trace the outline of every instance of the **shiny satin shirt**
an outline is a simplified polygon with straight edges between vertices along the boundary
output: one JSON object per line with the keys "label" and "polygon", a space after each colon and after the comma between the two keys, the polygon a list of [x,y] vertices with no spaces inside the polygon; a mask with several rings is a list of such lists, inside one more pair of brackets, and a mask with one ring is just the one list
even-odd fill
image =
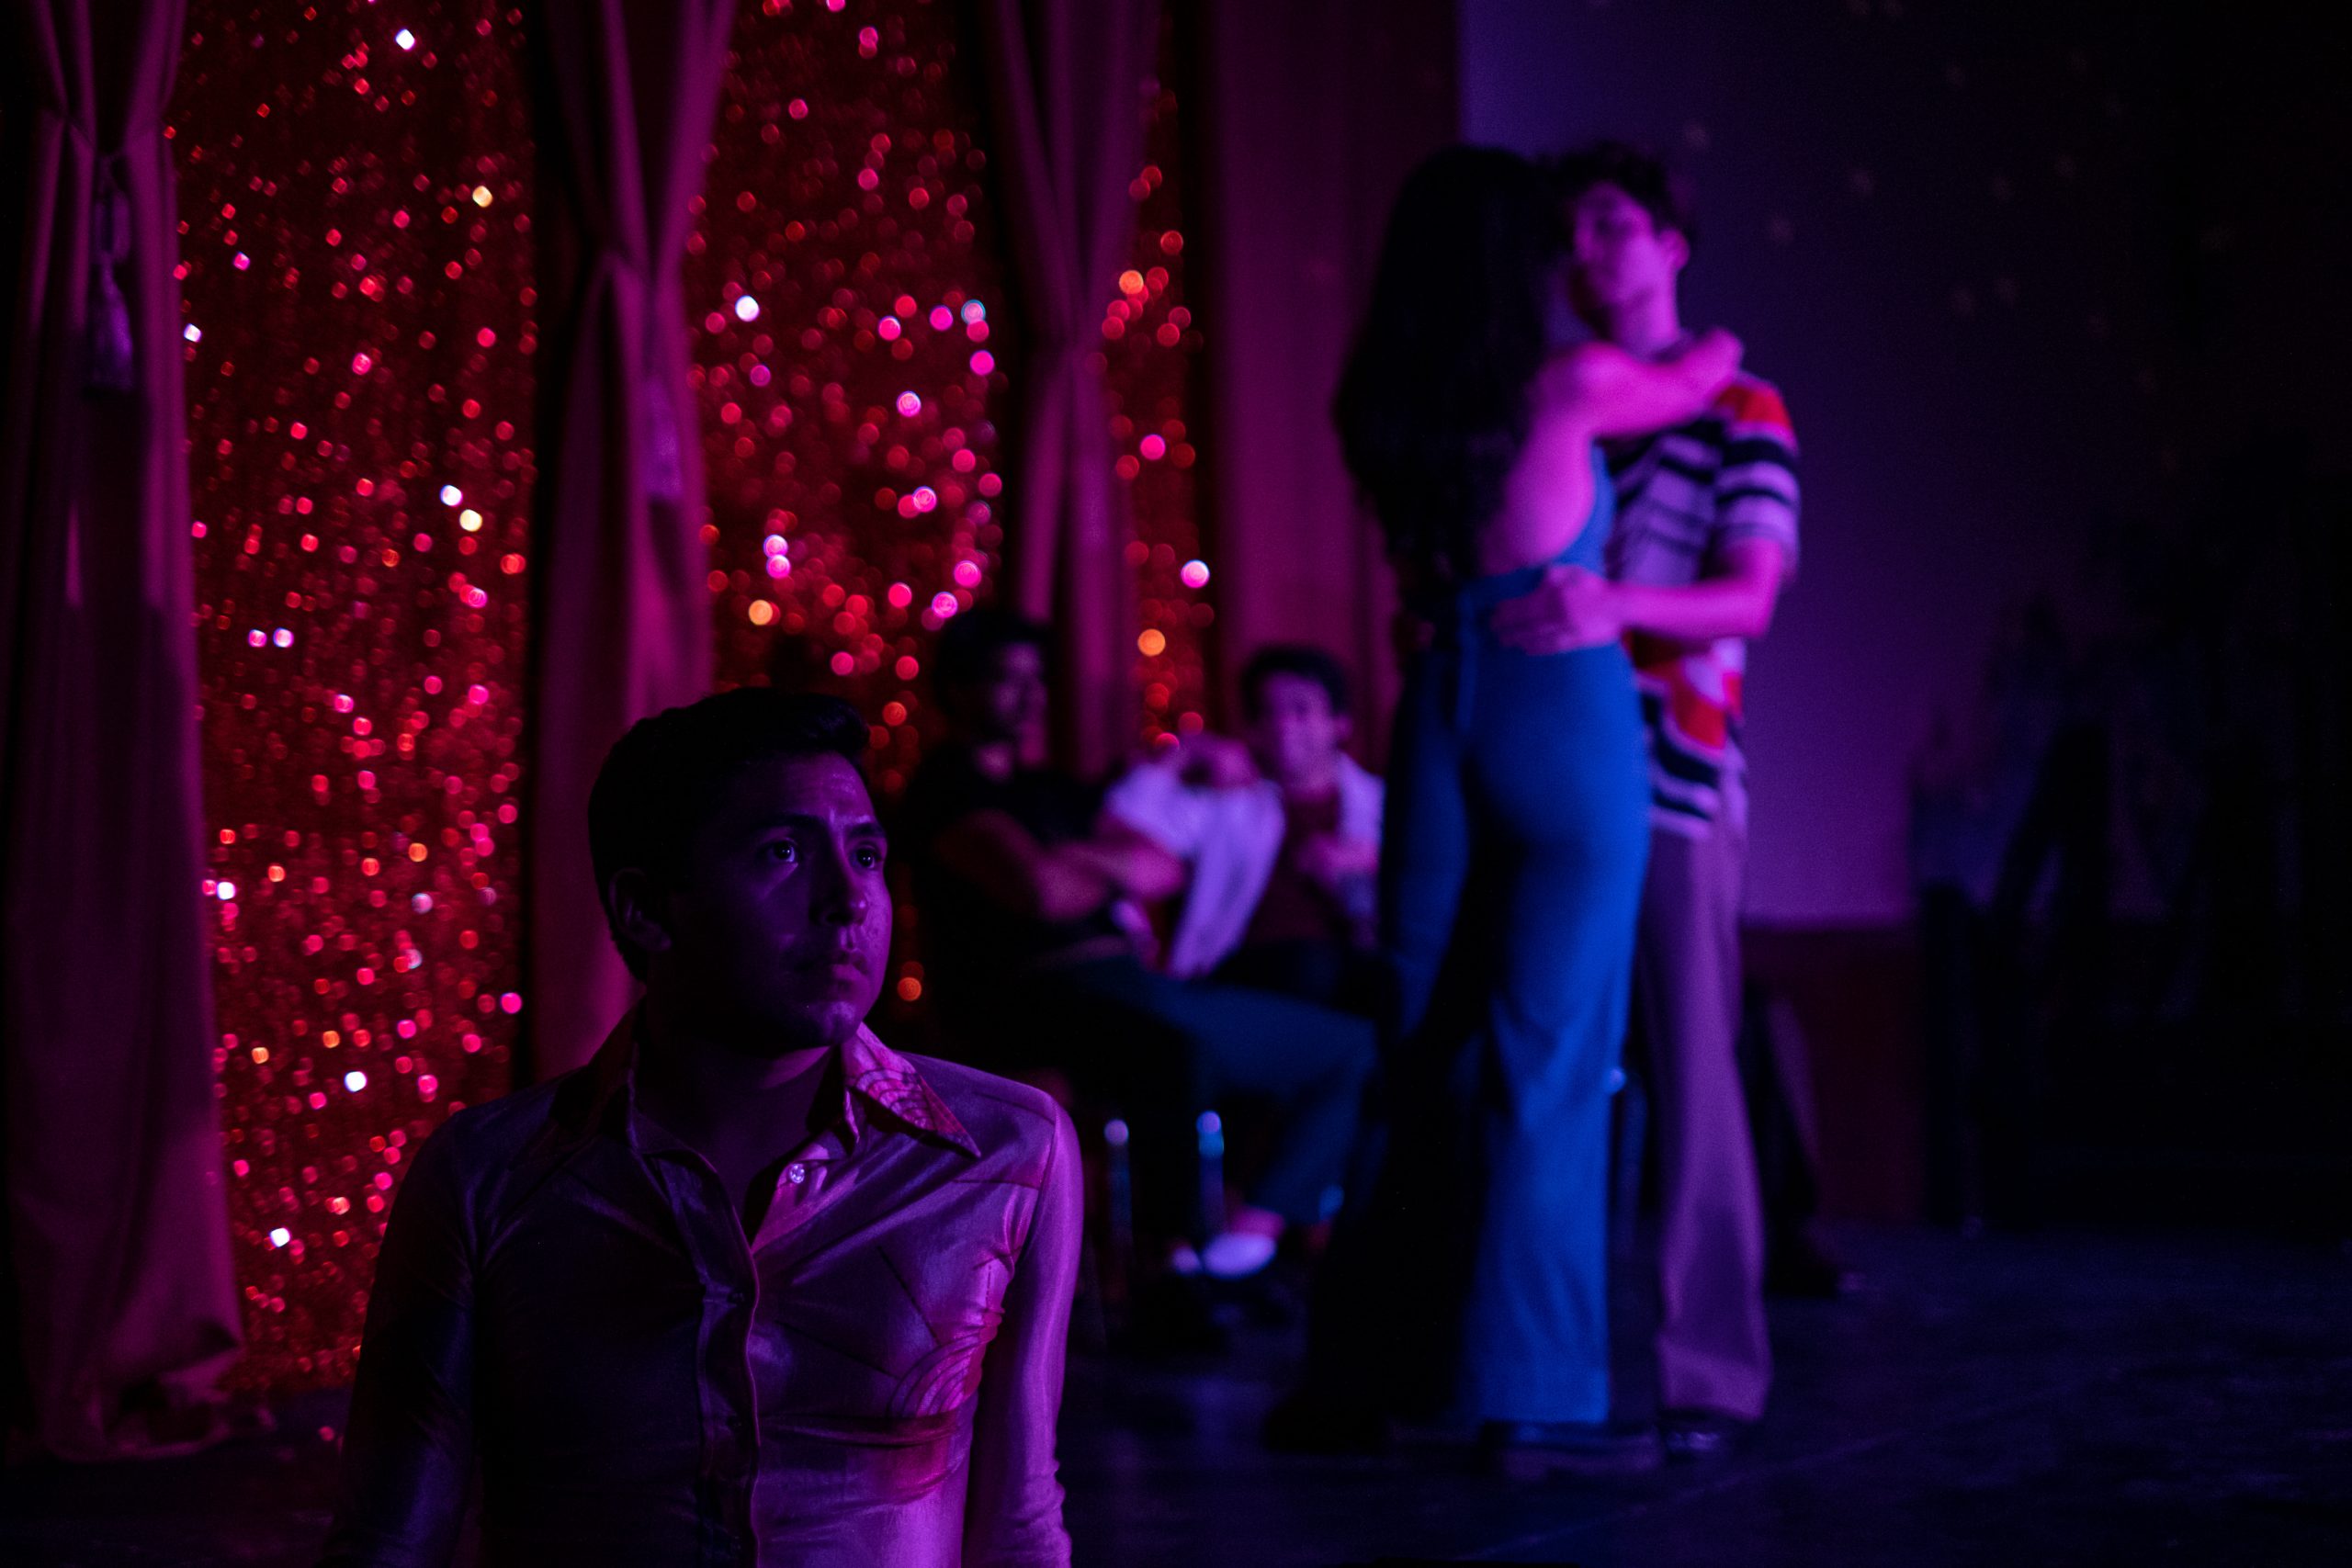
{"label": "shiny satin shirt", "polygon": [[479,1466],[483,1561],[495,1564],[758,1565],[762,1568],[1068,1564],[1054,1438],[1083,1209],[1079,1158],[1070,1122],[1042,1092],[955,1065],[898,1055],[865,1030],[839,1049],[819,1103],[831,1114],[781,1168],[775,1199],[751,1238],[714,1170],[635,1109],[633,1019],[578,1073],[459,1114],[424,1144],[395,1207],[381,1254],[345,1445],[344,1490],[326,1564],[441,1564],[448,1560]]}

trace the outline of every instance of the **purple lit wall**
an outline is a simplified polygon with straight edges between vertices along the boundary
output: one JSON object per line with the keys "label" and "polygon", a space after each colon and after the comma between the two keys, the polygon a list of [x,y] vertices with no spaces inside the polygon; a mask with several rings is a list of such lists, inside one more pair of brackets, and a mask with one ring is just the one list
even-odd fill
{"label": "purple lit wall", "polygon": [[[2296,175],[2313,143],[2342,144],[2344,108],[2301,78],[2318,71],[2288,22],[2092,7],[1964,7],[1875,0],[1756,7],[1715,0],[1573,6],[1552,0],[1462,0],[1464,134],[1538,152],[1604,134],[1625,135],[1676,156],[1697,183],[1703,236],[1686,288],[1687,315],[1741,332],[1754,368],[1786,390],[1804,452],[1805,562],[1770,639],[1756,652],[1748,692],[1756,806],[1751,915],[1769,923],[1877,924],[1906,915],[1906,770],[1939,708],[1964,704],[1977,686],[2002,609],[2040,586],[2069,593],[2091,529],[2108,518],[2162,513],[2191,488],[2228,480],[2217,461],[2251,435],[2312,425],[2328,357],[2281,354],[2282,337],[2345,342],[2345,296],[2315,270],[2342,257],[2341,209]],[[2346,457],[2338,420],[2315,430],[2323,464]],[[2296,105],[2335,103],[2314,122]]]}

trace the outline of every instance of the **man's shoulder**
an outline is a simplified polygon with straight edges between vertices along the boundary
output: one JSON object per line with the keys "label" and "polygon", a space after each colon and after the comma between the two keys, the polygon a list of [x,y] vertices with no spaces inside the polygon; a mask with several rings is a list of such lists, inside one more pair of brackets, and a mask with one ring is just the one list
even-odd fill
{"label": "man's shoulder", "polygon": [[469,1202],[502,1187],[501,1174],[516,1166],[526,1152],[537,1144],[556,1115],[557,1100],[568,1080],[587,1071],[586,1067],[553,1079],[454,1111],[415,1150],[410,1167],[412,1179],[432,1171],[428,1185],[442,1185],[448,1194],[464,1193]]}
{"label": "man's shoulder", "polygon": [[432,1135],[433,1142],[447,1142],[453,1153],[470,1165],[519,1152],[552,1118],[559,1095],[572,1077],[590,1069],[582,1067],[541,1083],[520,1089],[492,1100],[465,1106],[452,1113]]}
{"label": "man's shoulder", "polygon": [[1709,411],[1709,418],[1723,421],[1728,439],[1736,440],[1755,436],[1773,436],[1791,446],[1794,444],[1793,425],[1782,394],[1777,385],[1743,368],[1717,395]]}
{"label": "man's shoulder", "polygon": [[1010,1157],[1017,1164],[1034,1162],[1041,1166],[1051,1155],[1068,1116],[1052,1095],[1026,1084],[945,1059],[909,1053],[899,1053],[969,1134],[986,1157]]}

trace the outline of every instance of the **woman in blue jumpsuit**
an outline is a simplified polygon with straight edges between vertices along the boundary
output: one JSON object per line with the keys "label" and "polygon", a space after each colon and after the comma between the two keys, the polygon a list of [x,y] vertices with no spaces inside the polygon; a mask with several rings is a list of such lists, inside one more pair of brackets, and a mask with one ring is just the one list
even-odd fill
{"label": "woman in blue jumpsuit", "polygon": [[[1449,1406],[1492,1422],[1601,1423],[1609,1416],[1606,1216],[1611,1086],[1626,1022],[1635,929],[1648,843],[1648,784],[1638,705],[1625,651],[1614,643],[1538,658],[1504,648],[1484,624],[1493,606],[1536,586],[1541,566],[1476,578],[1427,604],[1435,637],[1410,664],[1397,717],[1384,850],[1384,942],[1399,980],[1397,1083],[1416,1089],[1408,1103],[1445,1124],[1419,1130],[1460,1179],[1423,1188],[1443,1208],[1427,1224],[1461,1230],[1460,1292]],[[1560,558],[1595,570],[1613,512],[1604,468],[1586,526]]]}
{"label": "woman in blue jumpsuit", "polygon": [[[1600,344],[1557,352],[1547,340],[1565,243],[1557,202],[1539,172],[1512,153],[1461,147],[1440,153],[1408,180],[1391,221],[1369,315],[1342,378],[1336,413],[1350,468],[1385,531],[1417,637],[1396,722],[1383,853],[1383,937],[1399,987],[1387,1068],[1391,1134],[1371,1218],[1390,1294],[1404,1309],[1383,1339],[1399,1406],[1476,1420],[1504,1465],[1639,1450],[1609,1427],[1606,1209],[1611,1091],[1623,1032],[1648,833],[1643,732],[1628,658],[1616,641],[1544,657],[1507,649],[1487,626],[1494,607],[1533,588],[1555,561],[1598,571],[1614,509],[1594,437],[1666,425],[1691,416],[1736,363],[1736,344],[1713,337],[1681,360],[1648,366]],[[1566,538],[1556,555],[1526,558],[1528,541]]]}

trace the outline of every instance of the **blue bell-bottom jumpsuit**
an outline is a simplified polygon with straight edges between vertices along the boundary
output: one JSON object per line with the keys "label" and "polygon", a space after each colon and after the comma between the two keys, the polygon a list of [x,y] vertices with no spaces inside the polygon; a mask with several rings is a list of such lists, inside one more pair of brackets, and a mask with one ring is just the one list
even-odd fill
{"label": "blue bell-bottom jumpsuit", "polygon": [[[1616,644],[1537,658],[1504,648],[1486,627],[1494,606],[1535,586],[1541,567],[1476,580],[1430,607],[1436,637],[1409,667],[1397,715],[1383,847],[1384,942],[1396,967],[1398,1010],[1388,1075],[1393,1130],[1383,1215],[1415,1277],[1398,1374],[1411,1404],[1487,1420],[1596,1422],[1609,1414],[1606,1234],[1611,1097],[1627,1013],[1634,937],[1648,843],[1648,790],[1639,710],[1627,656]],[[1609,479],[1597,456],[1594,511],[1560,559],[1598,571],[1614,506]]]}

